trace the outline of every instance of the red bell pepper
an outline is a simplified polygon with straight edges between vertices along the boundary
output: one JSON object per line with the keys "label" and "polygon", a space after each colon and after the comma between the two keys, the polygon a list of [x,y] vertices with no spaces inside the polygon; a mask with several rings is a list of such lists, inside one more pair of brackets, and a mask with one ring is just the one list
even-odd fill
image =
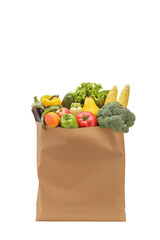
{"label": "red bell pepper", "polygon": [[85,112],[80,112],[80,113],[76,115],[78,125],[80,128],[83,127],[88,127],[97,126],[97,117],[93,114],[90,112],[83,111]]}

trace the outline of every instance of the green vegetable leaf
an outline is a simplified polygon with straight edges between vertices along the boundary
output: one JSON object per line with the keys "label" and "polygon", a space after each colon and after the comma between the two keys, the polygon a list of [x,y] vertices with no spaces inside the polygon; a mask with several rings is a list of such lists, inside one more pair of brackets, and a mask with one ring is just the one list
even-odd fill
{"label": "green vegetable leaf", "polygon": [[83,82],[80,87],[79,85],[76,90],[73,94],[75,102],[79,103],[83,105],[86,97],[89,96],[93,98],[98,107],[102,107],[106,98],[108,94],[109,90],[103,90],[102,92],[102,86],[103,85],[94,83],[86,82],[88,83]]}

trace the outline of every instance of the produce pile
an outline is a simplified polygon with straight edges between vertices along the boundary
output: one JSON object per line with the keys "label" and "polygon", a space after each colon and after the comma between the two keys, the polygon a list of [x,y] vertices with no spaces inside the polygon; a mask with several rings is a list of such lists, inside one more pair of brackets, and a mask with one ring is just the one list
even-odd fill
{"label": "produce pile", "polygon": [[110,128],[118,132],[122,131],[122,132],[126,133],[130,130],[128,129],[133,126],[135,121],[135,115],[127,108],[129,97],[130,88],[127,84],[123,89],[117,102],[118,89],[115,85],[111,90],[103,90],[101,84],[91,83],[83,83],[77,88],[75,92],[71,92],[65,95],[61,103],[59,95],[45,95],[41,97],[40,102],[37,97],[34,97],[34,102],[32,105],[32,111],[36,121],[41,122],[41,126],[45,129],[45,125],[52,127],[72,128],[91,127],[98,126],[106,128]]}

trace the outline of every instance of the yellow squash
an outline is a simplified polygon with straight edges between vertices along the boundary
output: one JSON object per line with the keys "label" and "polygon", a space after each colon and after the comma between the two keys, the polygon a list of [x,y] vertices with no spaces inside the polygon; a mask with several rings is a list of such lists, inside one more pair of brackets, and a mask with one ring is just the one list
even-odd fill
{"label": "yellow squash", "polygon": [[106,104],[110,102],[115,102],[117,99],[118,90],[116,86],[113,86],[113,87],[109,92],[107,96],[104,104]]}
{"label": "yellow squash", "polygon": [[96,117],[97,115],[97,113],[99,109],[94,100],[92,97],[87,97],[85,100],[84,105],[82,111],[85,111],[93,113]]}
{"label": "yellow squash", "polygon": [[123,107],[127,108],[129,98],[130,90],[130,86],[129,85],[125,85],[125,86],[122,90],[120,95],[118,101],[122,106],[123,104]]}

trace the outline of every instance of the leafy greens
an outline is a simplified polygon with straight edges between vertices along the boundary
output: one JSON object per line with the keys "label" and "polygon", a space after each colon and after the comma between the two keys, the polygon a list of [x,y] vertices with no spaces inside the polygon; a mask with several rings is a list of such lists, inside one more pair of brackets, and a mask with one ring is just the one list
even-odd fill
{"label": "leafy greens", "polygon": [[104,102],[108,94],[109,90],[102,90],[103,88],[101,84],[92,83],[88,82],[88,83],[83,82],[80,87],[79,85],[74,93],[71,94],[75,97],[74,98],[75,102],[81,103],[83,106],[86,97],[89,96],[93,98],[97,106],[100,108],[104,105]]}

